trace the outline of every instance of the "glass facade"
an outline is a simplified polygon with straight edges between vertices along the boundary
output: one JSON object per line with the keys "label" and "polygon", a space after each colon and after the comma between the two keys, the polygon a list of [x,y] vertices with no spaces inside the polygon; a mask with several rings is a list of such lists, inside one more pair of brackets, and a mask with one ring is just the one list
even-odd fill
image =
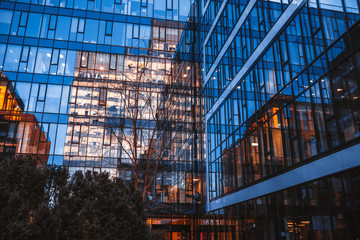
{"label": "glass facade", "polygon": [[359,0],[331,1],[327,0],[271,1],[229,1],[205,3],[201,20],[202,24],[201,50],[202,55],[202,93],[204,97],[204,119],[206,142],[206,211],[204,217],[198,220],[197,239],[359,239],[359,224],[357,177],[360,163],[358,159],[360,138],[360,76],[360,23]]}
{"label": "glass facade", "polygon": [[[188,21],[192,0],[125,0],[119,1],[89,0],[12,1],[0,1],[0,153],[8,155],[29,154],[39,159],[39,164],[60,165],[67,167],[71,173],[77,171],[109,172],[111,176],[121,177],[127,181],[135,181],[143,193],[145,201],[157,218],[184,218],[187,225],[184,229],[190,237],[191,225],[189,218],[196,210],[195,206],[200,204],[201,180],[201,163],[194,157],[201,139],[194,136],[194,127],[200,116],[200,107],[195,104],[198,85],[194,76],[199,70],[193,58],[188,56],[193,44],[193,21]],[[170,238],[176,239],[178,229],[168,229]]]}
{"label": "glass facade", "polygon": [[[9,155],[30,154],[37,157],[40,164],[63,165],[71,171],[106,171],[127,181],[135,181],[143,191],[144,200],[157,210],[147,220],[153,228],[166,229],[168,239],[353,239],[359,238],[358,190],[356,186],[360,162],[355,158],[360,152],[360,4],[358,0],[110,0],[14,0],[0,2],[0,153]],[[311,171],[313,165],[322,170]],[[258,192],[250,192],[259,185]],[[262,189],[270,181],[274,182]]]}
{"label": "glass facade", "polygon": [[[358,20],[360,16],[358,8],[350,8],[338,3],[335,12],[324,2],[310,1],[300,8],[296,14],[283,29],[263,51],[231,89],[226,86],[244,72],[243,65],[252,60],[251,56],[267,32],[258,34],[259,27],[250,24],[252,15],[264,7],[256,3],[226,51],[213,74],[206,74],[204,91],[206,96],[208,159],[209,163],[209,198],[215,198],[272,175],[289,167],[359,138],[360,134],[358,117],[360,113],[359,94],[359,27]],[[268,5],[270,8],[281,9],[282,4],[274,2]],[[233,64],[236,59],[229,57],[228,52],[237,58],[243,56],[243,61]],[[242,29],[250,26],[252,34],[247,35]],[[238,36],[245,41],[234,44]],[[247,50],[248,54],[243,55],[237,49]],[[251,42],[253,47],[246,46],[246,42]],[[260,24],[266,24],[266,20],[259,20]],[[227,62],[226,66],[221,62]]]}
{"label": "glass facade", "polygon": [[359,168],[348,172],[338,174],[277,192],[233,205],[225,208],[208,213],[206,217],[198,221],[198,239],[277,239],[302,239],[306,240],[313,239],[357,239],[360,233],[359,210],[360,189],[359,188]]}

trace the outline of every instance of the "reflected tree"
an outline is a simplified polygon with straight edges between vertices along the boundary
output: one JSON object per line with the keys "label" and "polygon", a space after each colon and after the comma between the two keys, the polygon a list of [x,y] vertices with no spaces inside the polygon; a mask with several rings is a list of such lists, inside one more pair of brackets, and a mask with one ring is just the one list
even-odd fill
{"label": "reflected tree", "polygon": [[[117,111],[111,108],[107,108],[107,116],[106,125],[108,133],[117,140],[120,147],[118,168],[131,170],[131,177],[134,181],[135,189],[141,190],[144,201],[147,197],[152,199],[150,192],[158,171],[160,170],[162,160],[167,156],[171,137],[171,125],[168,119],[170,111],[164,108],[164,102],[168,91],[167,87],[170,80],[170,75],[166,74],[165,67],[148,57],[140,59],[125,66],[126,70],[124,77],[125,81],[121,82],[112,82],[110,88],[117,89],[118,97],[121,101],[120,118]],[[100,102],[102,95],[100,92]]]}

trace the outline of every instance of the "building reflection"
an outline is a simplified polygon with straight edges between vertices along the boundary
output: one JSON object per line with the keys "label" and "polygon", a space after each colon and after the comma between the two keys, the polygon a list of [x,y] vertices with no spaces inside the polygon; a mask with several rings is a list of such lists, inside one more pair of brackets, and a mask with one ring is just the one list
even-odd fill
{"label": "building reflection", "polygon": [[[146,174],[152,179],[151,184],[146,192],[146,203],[152,203],[159,213],[165,214],[194,213],[194,200],[200,204],[200,199],[195,200],[194,195],[199,196],[201,192],[201,179],[199,170],[194,171],[193,159],[191,154],[192,146],[187,140],[192,137],[194,119],[193,115],[194,107],[192,94],[194,90],[192,63],[180,61],[174,65],[174,56],[181,32],[174,28],[179,26],[173,23],[154,20],[150,32],[141,33],[147,36],[139,36],[138,41],[147,41],[142,44],[150,48],[139,50],[138,54],[130,54],[133,49],[126,49],[127,55],[95,52],[77,51],[74,76],[69,99],[69,113],[64,152],[64,166],[68,167],[71,172],[78,171],[109,172],[111,176],[123,178],[126,182],[134,182],[134,143],[136,139],[136,168],[140,170],[139,179],[140,190],[143,186]],[[150,161],[150,170],[147,169]]]}
{"label": "building reflection", "polygon": [[51,144],[34,114],[23,113],[24,103],[14,90],[11,83],[4,73],[0,72],[0,135],[0,152],[12,157],[18,154],[29,154],[38,160],[40,164],[44,165],[47,164]]}

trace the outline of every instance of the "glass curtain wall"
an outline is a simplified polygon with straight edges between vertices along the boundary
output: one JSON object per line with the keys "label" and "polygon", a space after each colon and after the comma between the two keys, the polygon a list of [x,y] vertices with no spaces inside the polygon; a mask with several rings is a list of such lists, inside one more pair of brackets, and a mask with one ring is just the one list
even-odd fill
{"label": "glass curtain wall", "polygon": [[78,171],[109,172],[111,176],[117,176],[129,181],[137,180],[140,189],[144,189],[144,200],[160,206],[162,214],[194,213],[195,195],[201,191],[201,179],[198,171],[193,169],[194,139],[192,133],[195,122],[194,113],[199,110],[195,108],[193,95],[195,81],[194,76],[197,66],[190,61],[184,66],[174,64],[176,54],[189,53],[188,49],[178,47],[186,26],[192,1],[188,0],[97,1],[91,0],[78,1],[66,0],[33,1],[0,1],[0,68],[1,74],[0,97],[0,152],[15,154],[30,154],[38,158],[41,164],[68,166],[70,172]]}
{"label": "glass curtain wall", "polygon": [[[269,176],[294,165],[353,141],[358,141],[360,136],[359,79],[360,72],[359,59],[359,1],[348,1],[332,3],[325,1],[308,1],[284,28],[274,42],[264,49],[264,53],[248,72],[230,92],[228,96],[217,109],[212,109],[218,99],[266,34],[262,34],[263,25],[273,23],[276,19],[255,21],[260,12],[276,10],[279,15],[286,5],[273,2],[257,1],[232,42],[213,72],[206,73],[209,77],[204,89],[206,97],[206,112],[213,111],[207,123],[207,139],[209,167],[209,179],[210,199],[216,198]],[[244,59],[238,62],[230,56]],[[245,49],[250,53],[244,54]]]}
{"label": "glass curtain wall", "polygon": [[356,239],[359,235],[360,224],[359,219],[359,198],[360,200],[359,177],[360,169],[358,168],[347,172],[341,173],[297,186],[221,209],[209,213],[202,219],[198,221],[198,239],[237,240],[274,239],[303,239],[307,240],[318,239],[330,239],[339,240]]}

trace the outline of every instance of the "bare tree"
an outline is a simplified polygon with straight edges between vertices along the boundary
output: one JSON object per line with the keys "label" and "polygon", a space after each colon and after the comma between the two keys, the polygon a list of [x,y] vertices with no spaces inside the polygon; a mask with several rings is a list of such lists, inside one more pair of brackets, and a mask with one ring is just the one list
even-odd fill
{"label": "bare tree", "polygon": [[120,167],[129,167],[132,171],[135,188],[141,191],[144,201],[153,183],[160,166],[163,159],[164,153],[169,146],[171,134],[171,127],[168,120],[168,115],[170,111],[164,108],[164,100],[167,94],[167,85],[169,76],[165,73],[165,66],[164,70],[149,57],[145,58],[140,57],[139,61],[128,64],[126,73],[124,73],[124,81],[110,83],[110,88],[115,88],[121,90],[118,91],[122,106],[120,118],[111,112],[111,109],[107,109],[107,117],[106,127],[113,137],[115,137],[121,149],[120,154],[120,158],[124,163]]}

